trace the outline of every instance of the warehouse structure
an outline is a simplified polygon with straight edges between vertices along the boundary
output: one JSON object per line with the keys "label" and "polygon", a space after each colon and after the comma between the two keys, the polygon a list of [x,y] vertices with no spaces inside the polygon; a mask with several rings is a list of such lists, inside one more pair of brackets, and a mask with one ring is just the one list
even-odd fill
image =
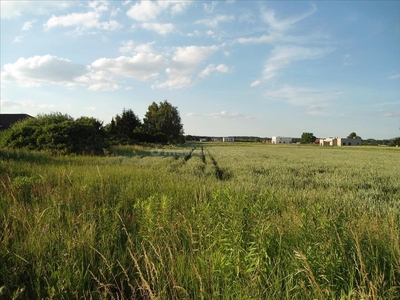
{"label": "warehouse structure", "polygon": [[335,138],[330,138],[320,139],[320,146],[360,146],[361,144],[361,139],[354,138],[350,139],[349,138],[345,138],[333,137]]}
{"label": "warehouse structure", "polygon": [[291,144],[293,142],[293,138],[289,137],[275,136],[273,136],[271,142],[273,144]]}

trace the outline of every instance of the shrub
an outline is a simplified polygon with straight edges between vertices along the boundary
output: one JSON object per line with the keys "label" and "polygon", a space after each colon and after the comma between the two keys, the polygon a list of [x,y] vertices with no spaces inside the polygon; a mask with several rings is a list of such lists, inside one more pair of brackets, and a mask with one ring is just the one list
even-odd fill
{"label": "shrub", "polygon": [[82,117],[75,120],[72,117],[58,113],[44,115],[40,115],[36,118],[28,119],[15,124],[10,128],[4,132],[1,142],[2,146],[13,148],[23,148],[33,150],[48,150],[54,152],[65,154],[73,153],[80,154],[102,154],[104,148],[107,148],[108,146],[105,140],[105,132],[101,122],[93,118],[86,117]]}

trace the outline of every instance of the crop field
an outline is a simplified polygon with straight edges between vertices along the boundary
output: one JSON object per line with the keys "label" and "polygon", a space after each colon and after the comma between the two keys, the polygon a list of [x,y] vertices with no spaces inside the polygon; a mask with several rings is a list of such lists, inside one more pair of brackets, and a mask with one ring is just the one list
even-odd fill
{"label": "crop field", "polygon": [[338,148],[292,145],[271,145],[247,143],[200,143],[176,147],[152,148],[133,146],[118,146],[105,157],[75,156],[53,156],[38,152],[0,150],[0,299],[400,299],[400,148],[370,147]]}

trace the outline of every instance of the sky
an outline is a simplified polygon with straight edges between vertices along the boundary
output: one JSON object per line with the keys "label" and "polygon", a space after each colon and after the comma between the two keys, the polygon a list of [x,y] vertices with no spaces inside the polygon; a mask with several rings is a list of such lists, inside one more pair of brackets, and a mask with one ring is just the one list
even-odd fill
{"label": "sky", "polygon": [[142,119],[150,104],[166,100],[178,108],[186,134],[216,136],[277,136],[300,137],[303,132],[311,132],[318,137],[347,136],[353,131],[363,138],[385,139],[400,136],[400,1],[171,1],[9,1],[1,0],[1,113],[26,113],[33,116],[58,112],[77,118],[83,116],[95,117],[107,124],[125,109],[131,109]]}

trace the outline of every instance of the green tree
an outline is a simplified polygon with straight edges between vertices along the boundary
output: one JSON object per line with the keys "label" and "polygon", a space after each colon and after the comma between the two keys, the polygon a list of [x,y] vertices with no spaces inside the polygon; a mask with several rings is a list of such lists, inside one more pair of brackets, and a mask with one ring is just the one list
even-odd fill
{"label": "green tree", "polygon": [[361,137],[356,134],[357,133],[353,132],[351,133],[346,137],[349,139],[361,139]]}
{"label": "green tree", "polygon": [[148,107],[148,110],[144,118],[143,123],[144,132],[152,136],[157,140],[154,141],[160,141],[164,139],[169,142],[175,143],[176,142],[181,142],[183,139],[183,127],[179,113],[178,108],[173,106],[166,100],[158,104],[154,102]]}
{"label": "green tree", "polygon": [[316,138],[313,134],[313,133],[308,132],[304,132],[301,137],[300,142],[302,144],[307,144],[315,142]]}
{"label": "green tree", "polygon": [[124,109],[121,115],[116,115],[115,120],[115,131],[120,135],[125,136],[129,138],[133,138],[134,136],[134,130],[142,125],[141,120],[135,114],[132,109]]}
{"label": "green tree", "polygon": [[396,138],[391,139],[389,143],[389,146],[394,146],[399,147],[400,145],[400,137],[396,137]]}

